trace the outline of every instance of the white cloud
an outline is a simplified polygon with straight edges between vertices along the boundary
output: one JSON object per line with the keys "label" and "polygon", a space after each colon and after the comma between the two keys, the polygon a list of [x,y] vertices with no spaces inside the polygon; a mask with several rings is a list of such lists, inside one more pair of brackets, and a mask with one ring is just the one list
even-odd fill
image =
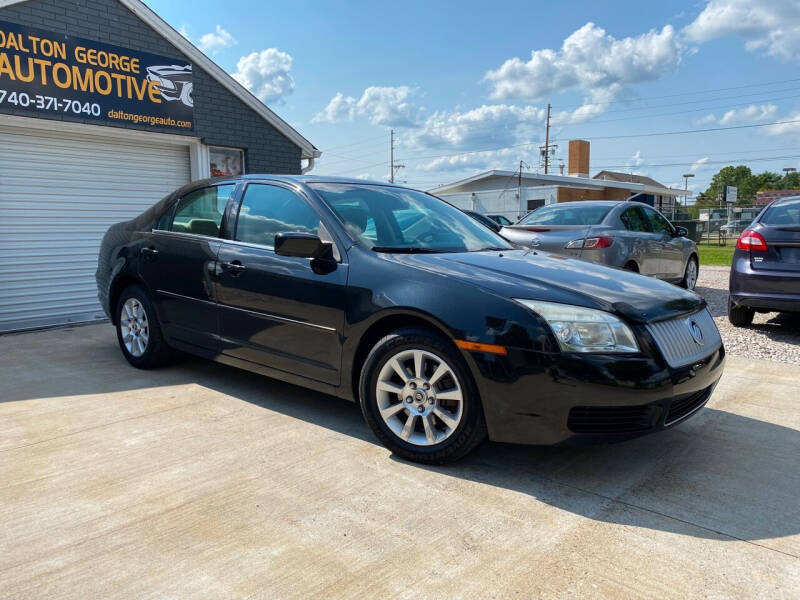
{"label": "white cloud", "polygon": [[[234,45],[238,42],[229,32],[219,25],[216,25],[215,31],[206,33],[201,36],[196,44],[198,48],[204,52],[214,54],[223,49]],[[188,38],[185,26],[183,26],[180,31],[181,34]]]}
{"label": "white cloud", "polygon": [[551,124],[556,125],[560,125],[577,124],[582,123],[602,114],[607,111],[610,105],[623,89],[622,85],[616,83],[606,86],[608,87],[590,90],[583,100],[583,104],[571,111],[560,111],[551,115]]}
{"label": "white cloud", "polygon": [[470,148],[485,146],[512,144],[529,138],[531,133],[542,128],[546,110],[533,106],[515,106],[503,104],[483,105],[477,108],[465,111],[441,111],[433,113],[410,138],[410,145],[427,148]]}
{"label": "white cloud", "polygon": [[705,125],[714,123],[718,122],[716,116],[712,113],[695,120],[695,124],[700,125]]}
{"label": "white cloud", "polygon": [[313,117],[312,123],[325,122],[332,123],[352,120],[357,116],[366,118],[374,125],[382,125],[394,127],[417,127],[420,116],[420,109],[408,101],[413,92],[408,86],[388,87],[370,86],[364,90],[360,98],[356,98],[337,93],[323,110]]}
{"label": "white cloud", "polygon": [[178,32],[186,39],[191,41],[190,36],[189,36],[187,27],[184,23],[178,28]]}
{"label": "white cloud", "polygon": [[773,119],[777,111],[777,106],[772,104],[765,105],[750,105],[744,108],[734,109],[728,111],[720,118],[719,123],[722,125],[730,125],[740,123],[751,123]]}
{"label": "white cloud", "polygon": [[628,166],[641,166],[645,161],[640,150],[637,151],[631,158],[628,163]]}
{"label": "white cloud", "polygon": [[721,37],[734,36],[744,40],[746,48],[751,51],[763,50],[770,55],[787,60],[800,58],[800,4],[795,0],[710,0],[695,20],[684,29],[683,33],[688,40],[696,42],[704,42]]}
{"label": "white cloud", "polygon": [[[677,34],[671,25],[636,36],[619,39],[607,34],[605,30],[589,22],[566,38],[559,49],[532,50],[530,59],[526,61],[516,57],[505,61],[499,68],[487,72],[484,78],[492,84],[491,97],[495,99],[525,98],[540,99],[555,93],[571,89],[582,90],[591,96],[603,90],[614,90],[603,99],[606,103],[623,89],[623,85],[655,80],[679,66],[683,50]],[[587,106],[583,112],[592,113],[591,107]],[[598,102],[590,97],[588,105]]]}
{"label": "white cloud", "polygon": [[699,170],[704,167],[705,163],[709,160],[709,156],[705,156],[700,158],[692,164],[690,168],[690,172],[695,172]]}
{"label": "white cloud", "polygon": [[237,81],[246,87],[265,103],[274,102],[290,94],[294,88],[294,81],[290,73],[293,58],[287,53],[273,48],[269,48],[258,52],[253,52],[240,58],[237,63],[237,70],[232,75]]}
{"label": "white cloud", "polygon": [[766,127],[766,132],[770,135],[800,134],[800,112],[796,112],[781,119],[782,123]]}
{"label": "white cloud", "polygon": [[[478,171],[494,169],[503,170],[512,170],[522,160],[531,165],[536,159],[535,148],[504,148],[506,149],[450,155],[434,159],[429,162],[418,167],[422,171],[457,171],[470,170]],[[512,184],[516,186],[516,179]]]}

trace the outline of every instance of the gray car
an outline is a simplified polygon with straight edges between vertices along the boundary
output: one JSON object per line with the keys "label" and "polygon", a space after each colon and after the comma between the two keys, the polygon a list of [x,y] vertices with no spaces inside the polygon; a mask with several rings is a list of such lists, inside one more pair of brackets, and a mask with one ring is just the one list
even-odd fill
{"label": "gray car", "polygon": [[531,212],[514,225],[504,227],[500,234],[515,244],[633,271],[678,284],[688,289],[695,289],[699,270],[697,246],[688,236],[686,228],[673,226],[660,212],[643,203],[623,201],[582,201],[548,205]]}

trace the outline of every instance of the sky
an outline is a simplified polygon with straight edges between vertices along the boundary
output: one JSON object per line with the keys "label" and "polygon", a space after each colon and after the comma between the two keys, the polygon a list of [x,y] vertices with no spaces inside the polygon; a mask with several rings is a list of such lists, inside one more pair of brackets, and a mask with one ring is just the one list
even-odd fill
{"label": "sky", "polygon": [[486,3],[467,0],[390,3],[371,1],[260,2],[239,0],[147,0],[148,5],[321,150],[312,173],[388,180],[390,130],[395,130],[395,159],[405,167],[397,170],[396,180],[425,190],[491,169],[517,170],[522,160],[526,171],[542,172],[539,149],[544,142],[546,105],[552,104],[550,140],[557,145],[553,163],[566,162],[568,139],[588,139],[591,143],[591,173],[606,169],[647,175],[671,187],[684,187],[683,173],[694,173],[689,190],[704,191],[714,173],[727,164],[746,164],[756,172],[800,166],[800,0],[706,0],[697,2],[587,1]]}

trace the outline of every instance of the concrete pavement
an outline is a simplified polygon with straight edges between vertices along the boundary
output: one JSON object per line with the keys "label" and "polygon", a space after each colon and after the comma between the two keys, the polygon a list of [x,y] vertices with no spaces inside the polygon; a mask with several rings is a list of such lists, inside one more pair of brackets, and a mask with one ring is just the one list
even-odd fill
{"label": "concrete pavement", "polygon": [[354,404],[195,358],[155,372],[136,371],[121,358],[112,326],[96,325],[0,337],[0,595],[4,598],[506,598],[511,597],[800,598],[800,373],[782,364],[731,357],[724,377],[706,410],[676,429],[623,444],[571,449],[539,448],[486,444],[456,466],[427,468],[398,460],[375,442]]}

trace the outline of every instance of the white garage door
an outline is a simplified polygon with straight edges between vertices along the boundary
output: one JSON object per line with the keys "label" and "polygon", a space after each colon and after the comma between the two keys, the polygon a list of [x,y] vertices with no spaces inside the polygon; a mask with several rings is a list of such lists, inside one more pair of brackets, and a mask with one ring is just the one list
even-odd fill
{"label": "white garage door", "polygon": [[0,126],[0,332],[104,318],[98,302],[94,277],[100,240],[110,225],[134,217],[171,191],[190,181],[190,162],[188,146],[164,144],[141,139],[109,138],[58,131],[54,123],[54,130]]}

